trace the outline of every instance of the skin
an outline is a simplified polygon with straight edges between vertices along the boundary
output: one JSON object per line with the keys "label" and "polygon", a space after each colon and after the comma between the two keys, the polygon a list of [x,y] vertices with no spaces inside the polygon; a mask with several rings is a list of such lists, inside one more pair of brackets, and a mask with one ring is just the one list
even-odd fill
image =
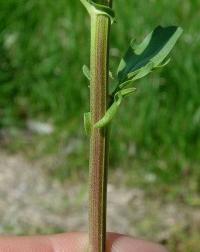
{"label": "skin", "polygon": [[[87,252],[88,237],[86,233],[69,233],[65,234],[54,235],[44,236],[22,237],[1,236],[0,240],[0,252]],[[149,242],[141,240],[134,239],[129,236],[119,234],[109,233],[107,236],[107,248],[106,252],[168,252],[165,248],[159,245]]]}

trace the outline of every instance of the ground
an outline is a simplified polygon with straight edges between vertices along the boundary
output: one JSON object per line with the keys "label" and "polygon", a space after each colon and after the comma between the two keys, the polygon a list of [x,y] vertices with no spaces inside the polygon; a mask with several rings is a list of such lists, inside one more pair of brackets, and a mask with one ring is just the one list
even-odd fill
{"label": "ground", "polygon": [[[71,183],[60,183],[59,181],[50,179],[46,172],[44,160],[32,161],[27,159],[20,154],[9,154],[1,149],[0,154],[0,216],[1,220],[0,231],[3,234],[24,234],[47,233],[69,231],[87,230],[87,186],[85,182]],[[196,238],[197,231],[200,230],[200,209],[186,205],[182,203],[170,200],[169,201],[154,197],[154,198],[147,196],[146,190],[139,188],[129,188],[118,183],[110,183],[108,186],[108,230],[142,237],[160,242],[180,252],[186,251],[199,252],[200,248],[197,247]],[[187,249],[183,245],[184,237],[191,234],[194,235],[187,239]],[[122,182],[124,177],[120,175]],[[116,170],[116,177],[118,176]]]}

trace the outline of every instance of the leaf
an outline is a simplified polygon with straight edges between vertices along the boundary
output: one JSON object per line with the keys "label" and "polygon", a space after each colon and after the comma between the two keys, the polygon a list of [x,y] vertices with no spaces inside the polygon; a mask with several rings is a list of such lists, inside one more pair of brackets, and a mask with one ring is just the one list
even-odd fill
{"label": "leaf", "polygon": [[101,119],[93,126],[96,128],[102,128],[109,124],[112,120],[116,114],[120,105],[122,101],[122,96],[118,96],[120,97],[117,97],[117,99],[115,99],[113,103],[106,112],[102,119]]}
{"label": "leaf", "polygon": [[122,59],[119,65],[117,73],[118,81],[118,85],[123,86],[123,84],[141,78],[145,76],[154,69],[162,65],[162,63],[168,55],[176,43],[183,31],[182,28],[174,26],[164,27],[159,26],[145,38],[141,44],[137,45],[134,39],[133,40],[125,55]]}
{"label": "leaf", "polygon": [[110,79],[114,80],[116,78],[112,75],[114,74],[110,71],[109,70],[109,75]]}
{"label": "leaf", "polygon": [[85,65],[83,65],[82,70],[85,77],[90,81],[91,79],[90,73],[90,69]]}
{"label": "leaf", "polygon": [[121,89],[123,90],[118,91],[117,95],[119,95],[123,97],[124,97],[131,94],[136,91],[136,88],[134,87],[130,87],[132,88]]}
{"label": "leaf", "polygon": [[168,59],[159,65],[154,68],[162,68],[169,64],[171,60],[171,58]]}
{"label": "leaf", "polygon": [[102,4],[98,4],[94,2],[91,0],[80,0],[82,3],[86,8],[90,15],[104,15],[110,18],[112,24],[115,20],[115,14],[113,10],[113,9],[108,6]]}
{"label": "leaf", "polygon": [[[90,70],[88,66],[87,65],[83,65],[82,70],[83,73],[86,78],[90,81],[91,79]],[[111,71],[109,71],[109,75],[110,79],[114,80],[114,77]]]}
{"label": "leaf", "polygon": [[154,63],[150,62],[148,64],[143,67],[138,71],[137,72],[135,75],[136,76],[129,75],[129,79],[121,84],[120,83],[120,88],[124,88],[123,87],[128,85],[135,81],[144,77],[150,73],[151,71],[152,73],[152,71],[154,67],[153,68],[153,64]]}
{"label": "leaf", "polygon": [[110,107],[106,112],[102,119],[101,119],[93,126],[96,128],[102,128],[109,124],[112,120],[116,114],[120,105],[121,105],[122,100],[125,96],[129,95],[137,90],[135,89],[137,88],[126,88],[128,89],[123,89],[119,91],[115,94],[114,101],[112,105]]}
{"label": "leaf", "polygon": [[91,131],[91,113],[89,112],[85,113],[84,114],[84,126],[86,134],[87,135],[89,135]]}

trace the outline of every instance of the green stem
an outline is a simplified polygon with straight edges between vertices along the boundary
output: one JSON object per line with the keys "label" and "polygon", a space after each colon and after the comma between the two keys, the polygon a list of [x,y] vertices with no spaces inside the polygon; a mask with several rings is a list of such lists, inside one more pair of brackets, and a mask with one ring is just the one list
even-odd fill
{"label": "green stem", "polygon": [[[90,92],[91,127],[90,148],[90,164],[89,187],[89,252],[105,252],[106,246],[106,211],[107,181],[108,159],[108,147],[109,143],[108,136],[108,128],[96,129],[92,126],[104,116],[108,106],[108,66],[109,62],[108,58],[109,50],[109,41],[110,21],[108,17],[103,15],[91,15],[91,48],[90,71],[91,75]],[[106,2],[103,3],[111,4],[109,0]]]}

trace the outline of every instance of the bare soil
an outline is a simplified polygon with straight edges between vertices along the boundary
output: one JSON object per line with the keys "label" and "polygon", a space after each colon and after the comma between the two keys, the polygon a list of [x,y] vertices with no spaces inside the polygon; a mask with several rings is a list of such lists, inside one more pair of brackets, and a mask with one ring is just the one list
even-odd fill
{"label": "bare soil", "polygon": [[[1,234],[34,234],[38,232],[43,233],[47,232],[78,231],[87,230],[87,186],[82,182],[73,184],[71,183],[62,184],[55,180],[50,179],[44,171],[44,162],[32,162],[20,155],[12,155],[0,150],[0,220],[1,218],[0,231]],[[109,184],[108,189],[108,230],[123,233],[128,233],[134,236],[138,236],[158,241],[164,242],[176,233],[195,225],[200,231],[200,212],[199,208],[194,208],[175,202],[164,202],[159,198],[148,198],[143,190],[136,188],[127,188],[123,186],[113,184]]]}

